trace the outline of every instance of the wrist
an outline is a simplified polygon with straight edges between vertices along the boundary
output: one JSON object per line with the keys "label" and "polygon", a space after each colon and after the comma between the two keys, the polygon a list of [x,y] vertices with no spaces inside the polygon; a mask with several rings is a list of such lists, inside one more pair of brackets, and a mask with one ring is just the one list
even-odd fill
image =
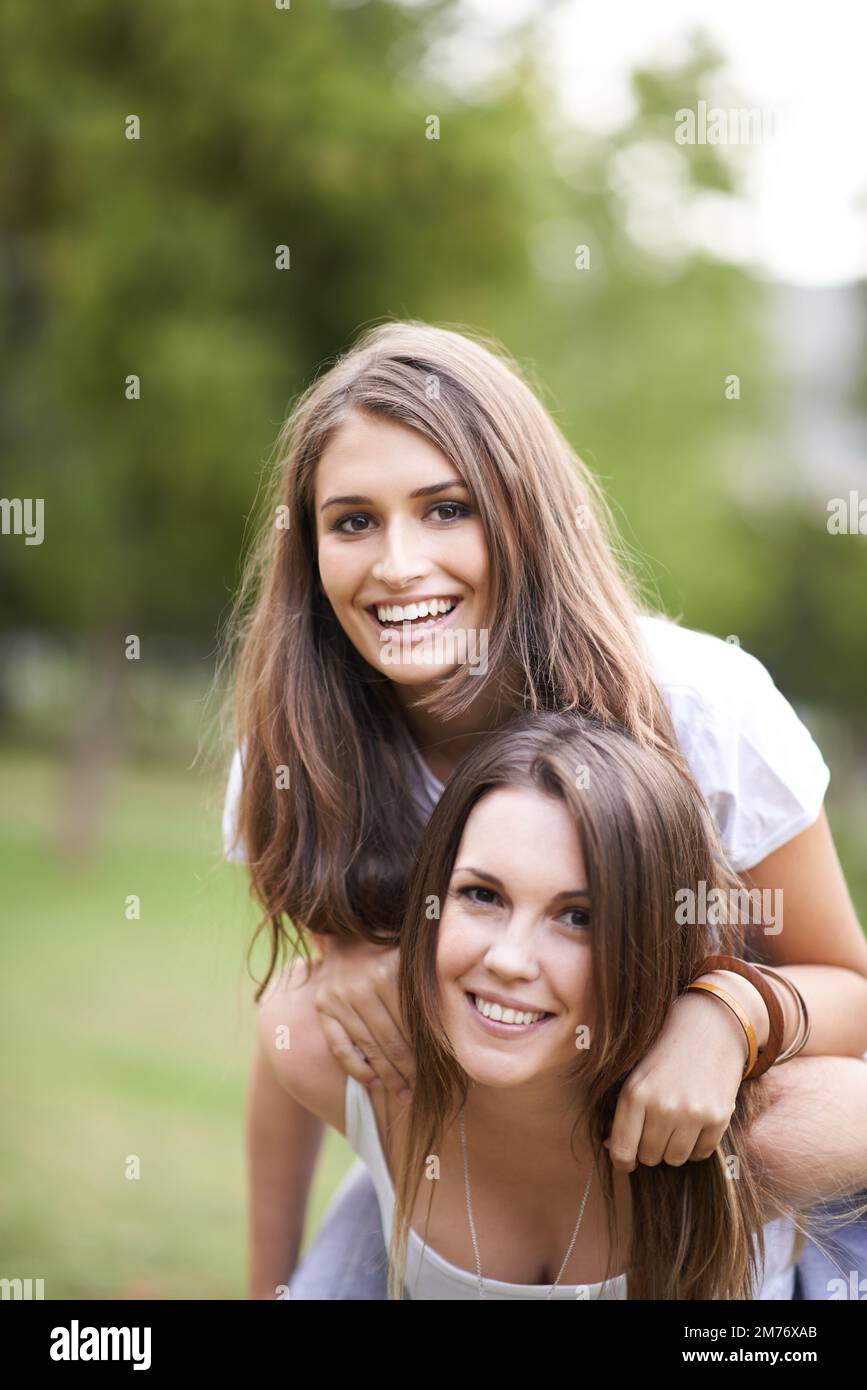
{"label": "wrist", "polygon": [[758,1047],[760,1052],[766,1047],[769,1036],[769,1020],[767,1008],[761,994],[749,980],[731,971],[721,969],[708,972],[698,977],[696,982],[714,983],[734,997],[746,1013],[755,1032]]}

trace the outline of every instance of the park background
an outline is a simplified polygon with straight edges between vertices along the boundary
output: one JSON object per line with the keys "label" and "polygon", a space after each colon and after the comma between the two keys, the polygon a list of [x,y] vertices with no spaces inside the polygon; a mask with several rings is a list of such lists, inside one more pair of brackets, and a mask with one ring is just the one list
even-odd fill
{"label": "park background", "polygon": [[[273,443],[294,395],[364,327],[391,315],[473,327],[499,338],[534,376],[567,436],[604,483],[631,556],[667,611],[692,627],[736,639],[764,662],[816,736],[832,772],[827,808],[856,905],[867,922],[867,539],[828,533],[828,501],[866,488],[867,167],[850,117],[858,20],[830,3],[820,36],[806,10],[787,11],[785,45],[749,6],[611,4],[355,0],[351,3],[87,0],[49,8],[8,0],[0,12],[0,289],[4,325],[0,387],[3,496],[45,498],[44,543],[0,535],[0,719],[2,930],[0,1276],[44,1278],[46,1297],[238,1298],[245,1294],[243,1113],[254,1009],[244,953],[258,916],[242,868],[221,862],[220,819],[230,747],[216,726],[215,662]],[[678,144],[674,113],[702,102],[724,108],[782,107],[781,133],[759,144]],[[317,1176],[309,1234],[350,1157],[342,1138],[329,1134]],[[141,637],[141,660],[124,659],[128,633]],[[128,1154],[142,1158],[141,1180],[124,1177]],[[141,920],[124,916],[129,893],[141,896]],[[126,399],[126,377],[141,376],[141,400]],[[823,126],[815,83],[837,121]],[[140,117],[140,140],[125,138],[128,115]],[[576,246],[590,246],[590,267],[576,268]],[[279,245],[290,247],[290,270],[275,267]]]}

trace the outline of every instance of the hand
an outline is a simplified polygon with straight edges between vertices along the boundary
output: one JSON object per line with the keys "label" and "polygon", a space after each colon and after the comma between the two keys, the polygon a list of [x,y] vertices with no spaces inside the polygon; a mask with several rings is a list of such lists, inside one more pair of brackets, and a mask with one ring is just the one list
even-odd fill
{"label": "hand", "polygon": [[604,1141],[615,1169],[631,1173],[639,1162],[653,1167],[664,1161],[673,1166],[708,1158],[716,1149],[728,1127],[735,1106],[747,1055],[746,1041],[740,1023],[723,1003],[694,991],[676,998],[657,1042],[628,1076],[620,1092],[610,1136]]}
{"label": "hand", "polygon": [[[348,944],[329,942],[323,958],[316,966],[314,1001],[325,1038],[332,1053],[349,1075],[372,1088],[383,1086],[404,1101],[409,1099],[408,1091],[414,1080],[414,1058],[402,1031],[397,987],[398,949],[376,946],[368,943]],[[367,1061],[363,1060],[356,1047],[361,1049]]]}

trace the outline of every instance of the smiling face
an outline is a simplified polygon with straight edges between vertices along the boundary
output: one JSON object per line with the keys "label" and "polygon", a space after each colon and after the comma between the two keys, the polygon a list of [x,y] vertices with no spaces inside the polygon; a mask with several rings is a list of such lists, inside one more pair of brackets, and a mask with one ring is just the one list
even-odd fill
{"label": "smiling face", "polygon": [[[367,662],[397,683],[418,686],[443,677],[456,667],[445,632],[449,629],[483,630],[488,618],[488,551],[480,516],[457,469],[442,452],[419,433],[399,423],[355,411],[334,434],[318,463],[314,495],[319,569],[323,589],[345,634]],[[443,632],[445,638],[418,645],[425,632],[430,639]],[[414,646],[422,660],[411,658]]]}
{"label": "smiling face", "polygon": [[576,1056],[576,1028],[592,1024],[589,892],[580,838],[566,803],[528,788],[500,787],[485,795],[469,815],[457,854],[438,933],[437,970],[443,1025],[461,1066],[477,1084],[510,1088],[540,1079],[563,1076]]}

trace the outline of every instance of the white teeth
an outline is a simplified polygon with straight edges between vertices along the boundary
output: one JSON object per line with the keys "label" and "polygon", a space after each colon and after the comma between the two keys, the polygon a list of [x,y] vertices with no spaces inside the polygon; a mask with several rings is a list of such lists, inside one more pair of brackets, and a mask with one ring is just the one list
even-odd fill
{"label": "white teeth", "polygon": [[385,623],[417,620],[444,614],[449,612],[456,606],[454,599],[434,598],[418,603],[411,603],[405,606],[397,605],[378,605],[376,609],[377,617],[381,623]]}
{"label": "white teeth", "polygon": [[507,1024],[524,1025],[537,1021],[545,1016],[544,1011],[534,1012],[516,1010],[512,1008],[504,1008],[497,1004],[475,995],[475,1006],[480,1013],[494,1021],[500,1021]]}

